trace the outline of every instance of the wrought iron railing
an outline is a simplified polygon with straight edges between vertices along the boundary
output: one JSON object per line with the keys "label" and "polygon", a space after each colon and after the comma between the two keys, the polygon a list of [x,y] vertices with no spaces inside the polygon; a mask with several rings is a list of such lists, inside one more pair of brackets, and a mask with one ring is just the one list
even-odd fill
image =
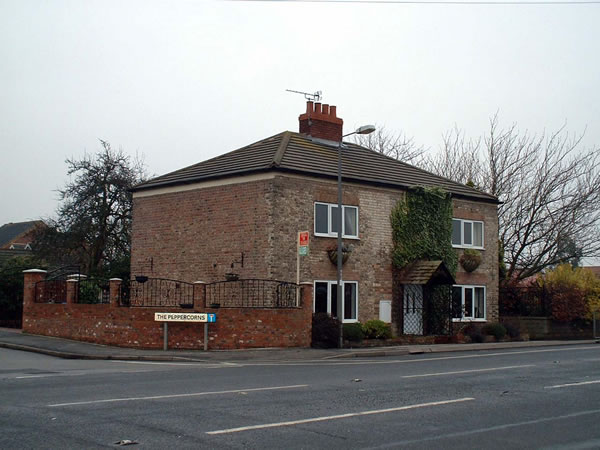
{"label": "wrought iron railing", "polygon": [[72,273],[67,275],[62,274],[57,278],[44,280],[36,283],[35,289],[34,302],[39,303],[66,303],[68,294],[68,284],[74,282],[74,287],[72,295],[72,299],[73,303],[86,304],[99,304],[110,303],[110,292],[108,280],[100,278],[88,277],[84,275],[76,273]]}
{"label": "wrought iron railing", "polygon": [[110,289],[108,279],[89,277],[91,278],[81,278],[77,284],[76,294],[74,299],[74,303],[85,304],[106,304],[110,303]]}
{"label": "wrought iron railing", "polygon": [[298,284],[274,280],[254,279],[242,279],[244,280],[215,282],[206,285],[206,304],[208,307],[235,308],[291,308],[300,306],[300,290]]}
{"label": "wrought iron railing", "polygon": [[122,285],[120,304],[124,306],[139,307],[174,307],[191,308],[194,304],[194,284],[177,280],[156,278],[138,277]]}
{"label": "wrought iron railing", "polygon": [[500,287],[499,306],[499,310],[500,316],[528,316],[549,317],[552,313],[552,299],[546,290],[538,285],[525,287],[505,286]]}

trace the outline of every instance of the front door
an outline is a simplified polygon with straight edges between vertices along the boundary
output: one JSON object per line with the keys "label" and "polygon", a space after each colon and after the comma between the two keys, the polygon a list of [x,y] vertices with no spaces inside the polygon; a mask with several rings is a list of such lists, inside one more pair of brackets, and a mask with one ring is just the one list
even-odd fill
{"label": "front door", "polygon": [[404,334],[423,335],[423,285],[418,285],[411,284],[407,285],[404,285],[403,310],[404,316]]}

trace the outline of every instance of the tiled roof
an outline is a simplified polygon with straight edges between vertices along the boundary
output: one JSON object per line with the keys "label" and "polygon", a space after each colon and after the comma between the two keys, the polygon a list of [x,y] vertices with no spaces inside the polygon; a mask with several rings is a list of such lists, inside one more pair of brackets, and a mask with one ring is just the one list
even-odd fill
{"label": "tiled roof", "polygon": [[[279,171],[331,178],[337,178],[337,143],[315,139],[298,133],[286,131],[244,147],[203,162],[160,176],[138,185],[132,190],[137,191],[182,184],[192,183],[217,178],[268,171]],[[456,196],[478,199],[483,201],[497,203],[497,198],[474,188],[460,184],[381,154],[353,143],[343,143],[342,176],[343,180],[405,189],[420,186],[435,186],[440,187]]]}
{"label": "tiled roof", "polygon": [[33,221],[13,223],[9,223],[1,226],[0,229],[0,248],[4,247],[16,238],[25,233],[42,224],[42,221],[36,220],[38,221]]}
{"label": "tiled roof", "polygon": [[418,260],[401,270],[398,277],[398,281],[403,284],[411,284],[424,285],[432,282],[435,284],[455,284],[455,281],[444,263],[440,260],[434,261]]}

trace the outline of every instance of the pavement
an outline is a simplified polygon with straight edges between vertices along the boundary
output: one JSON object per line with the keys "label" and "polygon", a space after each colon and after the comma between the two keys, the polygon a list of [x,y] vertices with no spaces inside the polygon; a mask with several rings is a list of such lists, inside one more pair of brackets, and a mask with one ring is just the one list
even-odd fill
{"label": "pavement", "polygon": [[599,344],[600,340],[556,340],[459,344],[407,345],[383,347],[330,349],[296,348],[272,348],[213,351],[191,350],[145,350],[102,345],[66,339],[24,333],[19,329],[0,328],[0,348],[5,348],[39,353],[67,359],[124,360],[168,361],[228,362],[253,360],[258,361],[280,361],[323,360],[343,358],[358,358],[409,355],[413,354],[510,349],[590,344],[594,343]]}

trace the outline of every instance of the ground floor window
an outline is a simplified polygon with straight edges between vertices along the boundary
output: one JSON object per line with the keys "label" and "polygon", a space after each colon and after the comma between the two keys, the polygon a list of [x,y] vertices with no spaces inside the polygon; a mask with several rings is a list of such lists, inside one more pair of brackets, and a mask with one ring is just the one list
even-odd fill
{"label": "ground floor window", "polygon": [[454,317],[455,320],[485,320],[486,316],[486,291],[484,286],[455,285],[452,289],[452,294]]}
{"label": "ground floor window", "polygon": [[[314,312],[325,312],[337,318],[337,281],[315,281],[314,286],[314,299],[313,308]],[[356,322],[358,319],[358,283],[354,281],[342,281],[344,295],[343,308],[343,322]]]}

